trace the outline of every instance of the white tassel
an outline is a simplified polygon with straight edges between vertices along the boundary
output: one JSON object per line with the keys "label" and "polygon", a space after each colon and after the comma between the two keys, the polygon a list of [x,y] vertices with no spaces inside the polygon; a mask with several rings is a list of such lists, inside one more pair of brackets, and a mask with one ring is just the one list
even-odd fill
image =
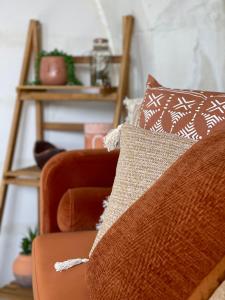
{"label": "white tassel", "polygon": [[105,137],[104,140],[104,145],[107,149],[109,152],[119,147],[120,137],[121,132],[122,124],[116,128],[110,131],[109,132]]}
{"label": "white tassel", "polygon": [[86,258],[81,259],[83,258],[75,258],[77,259],[72,259],[61,262],[56,262],[54,266],[54,267],[57,272],[62,272],[60,271],[66,270],[73,267],[74,266],[84,263],[86,263],[90,260]]}

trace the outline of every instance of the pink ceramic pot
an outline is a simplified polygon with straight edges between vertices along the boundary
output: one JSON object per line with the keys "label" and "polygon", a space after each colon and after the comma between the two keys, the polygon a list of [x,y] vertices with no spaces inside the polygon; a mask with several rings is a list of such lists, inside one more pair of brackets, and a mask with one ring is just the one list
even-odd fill
{"label": "pink ceramic pot", "polygon": [[104,148],[104,141],[103,141],[105,136],[112,127],[112,124],[108,123],[88,123],[84,125],[85,143],[85,148],[90,149]]}
{"label": "pink ceramic pot", "polygon": [[22,286],[27,287],[31,287],[32,285],[32,260],[31,255],[18,255],[13,264],[13,272],[17,283]]}
{"label": "pink ceramic pot", "polygon": [[40,71],[39,75],[41,83],[45,85],[65,85],[67,82],[67,71],[65,62],[63,57],[57,56],[48,56],[46,57],[42,57],[40,64]]}

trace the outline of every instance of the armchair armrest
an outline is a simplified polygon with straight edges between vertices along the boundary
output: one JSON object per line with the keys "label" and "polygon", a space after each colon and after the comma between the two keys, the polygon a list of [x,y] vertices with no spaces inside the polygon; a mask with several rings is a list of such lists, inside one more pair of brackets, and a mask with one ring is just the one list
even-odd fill
{"label": "armchair armrest", "polygon": [[108,152],[104,149],[95,150],[79,150],[64,152],[53,157],[45,166],[42,172],[41,179],[40,202],[40,233],[47,233],[60,231],[57,222],[57,211],[59,203],[66,190],[78,187],[111,187],[113,184],[119,152],[117,151]]}
{"label": "armchair armrest", "polygon": [[96,230],[96,224],[99,223],[100,216],[101,216],[104,210],[103,205],[103,201],[107,199],[111,192],[112,188],[110,187],[82,187],[70,189],[64,194],[60,202],[58,207],[57,218],[57,223],[59,227],[62,232],[66,232],[86,230]]}

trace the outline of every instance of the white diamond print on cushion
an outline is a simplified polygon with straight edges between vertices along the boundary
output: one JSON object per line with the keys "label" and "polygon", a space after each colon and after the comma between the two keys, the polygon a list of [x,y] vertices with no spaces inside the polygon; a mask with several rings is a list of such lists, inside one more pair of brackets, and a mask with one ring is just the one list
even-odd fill
{"label": "white diamond print on cushion", "polygon": [[155,80],[150,74],[149,76],[144,99],[139,112],[140,117],[139,120],[139,127],[156,132],[164,132],[171,133],[196,140],[200,140],[218,129],[225,129],[225,93],[196,90],[183,90],[166,88],[159,85],[156,87],[151,84]]}

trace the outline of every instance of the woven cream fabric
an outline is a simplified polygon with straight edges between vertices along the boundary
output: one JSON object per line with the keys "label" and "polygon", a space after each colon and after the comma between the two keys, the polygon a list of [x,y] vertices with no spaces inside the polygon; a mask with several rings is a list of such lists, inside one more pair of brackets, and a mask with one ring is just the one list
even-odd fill
{"label": "woven cream fabric", "polygon": [[223,281],[220,285],[215,291],[213,294],[209,299],[210,300],[225,300],[225,281]]}
{"label": "woven cream fabric", "polygon": [[102,237],[106,232],[121,215],[144,193],[160,176],[176,159],[195,143],[193,140],[166,133],[152,132],[127,124],[122,126],[120,144],[120,154],[117,166],[116,174],[111,195],[109,199],[108,205],[103,215],[103,222],[100,228],[90,253],[91,254],[93,250]]}

